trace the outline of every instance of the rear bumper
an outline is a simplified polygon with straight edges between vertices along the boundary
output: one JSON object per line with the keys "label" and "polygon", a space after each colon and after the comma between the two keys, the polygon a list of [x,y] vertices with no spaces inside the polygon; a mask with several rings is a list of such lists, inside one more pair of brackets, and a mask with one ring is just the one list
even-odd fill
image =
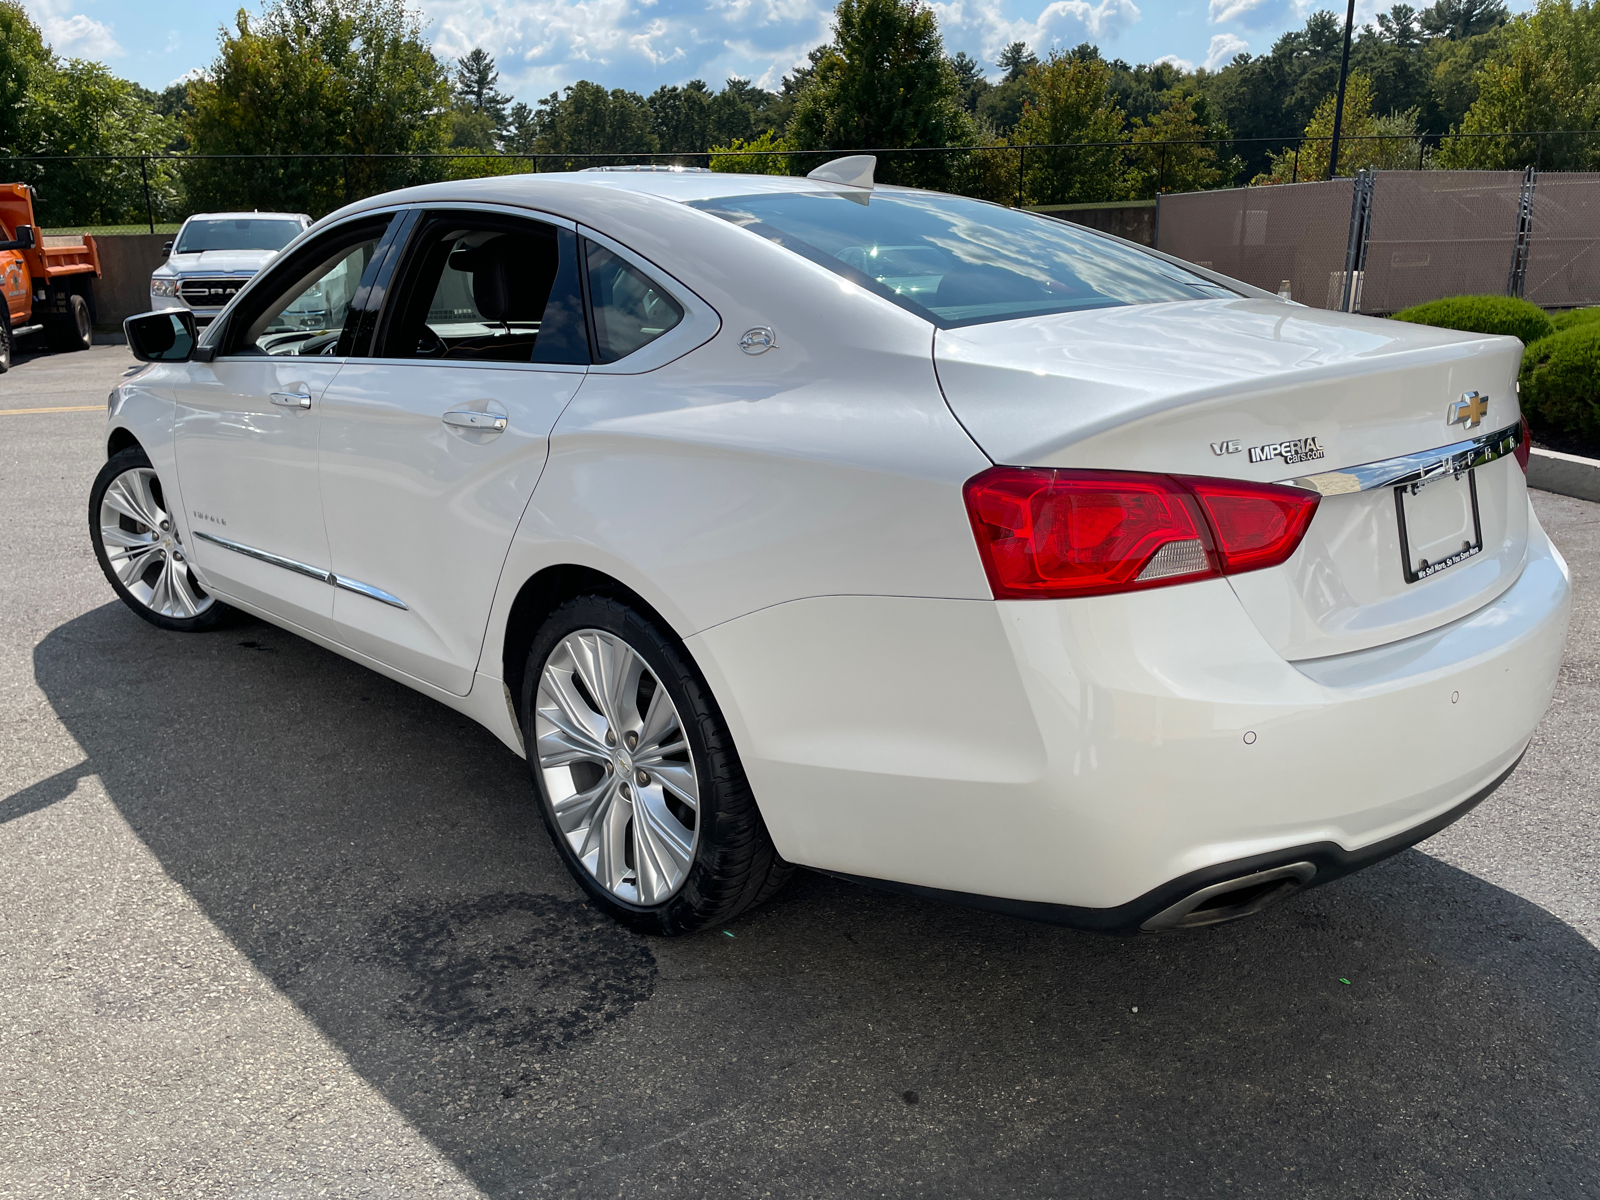
{"label": "rear bumper", "polygon": [[1522,755],[1488,784],[1457,805],[1403,832],[1353,851],[1329,841],[1294,847],[1206,867],[1159,885],[1134,900],[1112,908],[1096,908],[983,896],[830,872],[852,882],[932,900],[1100,933],[1121,934],[1156,932],[1162,918],[1189,897],[1210,888],[1306,865],[1313,870],[1303,881],[1297,879],[1284,896],[1333,881],[1385,859],[1432,836],[1464,816],[1496,790],[1521,762]]}
{"label": "rear bumper", "polygon": [[1493,603],[1440,629],[1387,646],[1295,665],[1271,650],[1224,580],[1072,602],[986,602],[878,597],[825,597],[779,605],[688,638],[724,709],[775,843],[785,858],[823,871],[1092,928],[1138,928],[1162,900],[1261,863],[1313,862],[1320,883],[1424,838],[1485,797],[1513,768],[1550,699],[1564,643],[1571,596],[1565,563],[1530,517],[1528,556],[1518,580]]}

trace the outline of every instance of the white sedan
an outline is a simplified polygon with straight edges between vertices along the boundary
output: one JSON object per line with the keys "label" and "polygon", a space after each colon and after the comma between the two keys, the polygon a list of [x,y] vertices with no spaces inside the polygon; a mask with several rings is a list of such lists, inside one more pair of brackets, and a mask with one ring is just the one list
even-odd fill
{"label": "white sedan", "polygon": [[[130,346],[150,364],[111,396],[106,463],[91,493],[91,536],[112,588],[138,615],[167,630],[207,630],[235,608],[272,622],[467,713],[525,758],[557,850],[596,904],[639,929],[674,934],[724,922],[779,887],[795,864],[903,891],[1103,931],[1169,930],[1233,919],[1398,851],[1462,816],[1514,770],[1552,694],[1569,616],[1569,572],[1528,505],[1516,341],[1313,310],[1081,227],[967,198],[874,185],[859,158],[795,179],[688,172],[590,172],[454,181],[370,198],[315,223],[198,335],[186,311],[130,318]],[[360,283],[317,329],[295,317],[332,277]]]}

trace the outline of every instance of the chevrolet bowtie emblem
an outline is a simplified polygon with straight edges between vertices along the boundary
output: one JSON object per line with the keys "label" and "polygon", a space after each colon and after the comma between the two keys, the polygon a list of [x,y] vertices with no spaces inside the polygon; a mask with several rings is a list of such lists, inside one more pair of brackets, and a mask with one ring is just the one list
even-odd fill
{"label": "chevrolet bowtie emblem", "polygon": [[1447,425],[1463,424],[1470,428],[1477,428],[1488,414],[1488,399],[1476,390],[1462,394],[1460,399],[1451,403],[1447,413]]}

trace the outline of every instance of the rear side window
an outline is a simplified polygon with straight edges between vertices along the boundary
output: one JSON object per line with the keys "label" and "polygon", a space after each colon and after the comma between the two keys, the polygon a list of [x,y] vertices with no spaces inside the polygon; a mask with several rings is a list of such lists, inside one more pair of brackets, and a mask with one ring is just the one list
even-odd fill
{"label": "rear side window", "polygon": [[674,327],[683,319],[684,311],[677,302],[642,272],[608,249],[584,240],[597,361],[607,363],[617,361],[654,340]]}
{"label": "rear side window", "polygon": [[1052,218],[969,199],[935,193],[878,191],[867,193],[788,192],[702,200],[691,204],[781,245],[944,328],[1100,307],[1237,295],[1231,291],[1167,261]]}
{"label": "rear side window", "polygon": [[382,357],[438,359],[456,361],[584,364],[589,360],[583,317],[577,258],[577,237],[571,231],[531,221],[488,220],[446,214],[427,221],[413,241],[407,270],[395,300],[395,314],[385,334]]}

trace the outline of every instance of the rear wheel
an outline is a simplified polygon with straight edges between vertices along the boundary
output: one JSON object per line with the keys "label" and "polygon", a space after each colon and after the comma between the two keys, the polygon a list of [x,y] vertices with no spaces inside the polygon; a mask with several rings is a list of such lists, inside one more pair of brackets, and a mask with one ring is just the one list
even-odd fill
{"label": "rear wheel", "polygon": [[9,370],[12,364],[13,348],[13,340],[9,323],[0,314],[0,375]]}
{"label": "rear wheel", "polygon": [[219,625],[231,610],[205,591],[194,576],[170,512],[162,484],[142,449],[133,446],[114,455],[100,471],[91,490],[89,509],[90,533],[97,559],[117,595],[139,616],[162,629],[185,632],[203,630]]}
{"label": "rear wheel", "polygon": [[585,595],[560,606],[536,636],[528,657],[521,707],[529,763],[547,827],[567,867],[595,902],[619,920],[643,932],[670,934],[691,932],[731,918],[776,891],[794,870],[776,854],[722,717],[705,683],[680,646],[640,612],[611,598]]}
{"label": "rear wheel", "polygon": [[82,295],[74,293],[68,297],[68,313],[64,316],[51,318],[48,325],[48,335],[51,348],[57,351],[73,351],[87,349],[92,345],[92,326],[87,301]]}

